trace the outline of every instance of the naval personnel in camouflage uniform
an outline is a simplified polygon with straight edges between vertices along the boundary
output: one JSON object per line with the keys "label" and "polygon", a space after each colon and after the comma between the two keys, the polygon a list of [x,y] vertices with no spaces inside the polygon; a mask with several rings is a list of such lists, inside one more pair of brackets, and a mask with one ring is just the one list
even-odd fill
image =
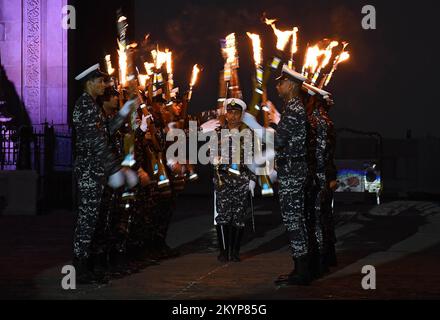
{"label": "naval personnel in camouflage uniform", "polygon": [[[221,129],[227,129],[231,130],[236,129],[237,136],[234,138],[234,131],[230,131],[228,135],[222,135],[220,130],[218,132],[219,147],[217,151],[220,157],[220,163],[215,165],[214,182],[216,215],[215,220],[217,231],[220,250],[220,254],[218,258],[222,262],[230,260],[240,262],[239,254],[241,242],[245,225],[246,216],[250,201],[249,197],[253,192],[257,180],[255,174],[250,170],[248,166],[252,160],[253,147],[252,146],[252,135],[249,130],[249,136],[243,135],[247,145],[240,139],[239,151],[235,142],[238,136],[242,117],[246,109],[246,104],[241,100],[232,98],[225,101],[226,111],[226,123]],[[234,163],[234,155],[240,155],[239,163]],[[222,149],[228,146],[223,152]]]}
{"label": "naval personnel in camouflage uniform", "polygon": [[271,115],[269,117],[275,130],[275,138],[274,145],[276,153],[275,160],[279,183],[279,199],[282,218],[286,228],[292,255],[295,263],[295,270],[289,276],[281,276],[276,280],[276,284],[294,284],[305,285],[310,282],[309,263],[309,239],[305,206],[305,191],[308,173],[306,158],[307,120],[306,110],[300,97],[301,84],[306,78],[284,65],[281,76],[277,80],[277,89],[280,96],[286,101],[286,105],[280,117]]}
{"label": "naval personnel in camouflage uniform", "polygon": [[78,216],[74,236],[74,263],[77,273],[77,279],[86,282],[94,281],[93,275],[87,267],[87,260],[90,256],[91,246],[99,214],[103,191],[107,181],[112,187],[116,188],[124,185],[124,174],[120,167],[121,160],[114,153],[108,139],[109,135],[114,133],[121,125],[131,109],[133,102],[127,103],[117,116],[107,126],[105,117],[101,109],[96,102],[96,98],[104,93],[105,87],[104,79],[105,75],[99,69],[98,63],[74,78],[83,82],[84,86],[84,92],[76,102],[73,114],[73,122],[76,135],[75,151],[76,155],[74,170],[77,181],[78,191]]}
{"label": "naval personnel in camouflage uniform", "polygon": [[324,224],[321,207],[322,200],[325,186],[324,157],[326,145],[326,134],[322,119],[319,110],[320,96],[318,93],[318,88],[307,84],[303,84],[303,88],[307,93],[305,97],[308,118],[307,129],[307,159],[309,172],[309,176],[306,193],[306,207],[308,219],[309,237],[311,257],[311,272],[314,277],[319,277],[328,271],[324,257],[324,239],[323,230]]}
{"label": "naval personnel in camouflage uniform", "polygon": [[337,177],[330,177],[327,173],[328,168],[333,164],[334,169],[333,154],[331,151],[331,137],[334,136],[333,131],[333,124],[329,118],[326,109],[327,104],[332,103],[329,92],[323,90],[307,84],[303,84],[311,96],[308,106],[313,110],[309,119],[310,126],[314,128],[314,137],[310,139],[315,141],[309,145],[314,146],[313,150],[315,167],[313,180],[316,186],[316,190],[310,211],[311,219],[310,227],[314,234],[312,235],[315,242],[317,258],[314,267],[315,276],[319,277],[328,272],[330,266],[335,264],[334,247],[335,238],[334,235],[334,226],[331,208],[332,188],[334,184],[330,181],[335,181]]}

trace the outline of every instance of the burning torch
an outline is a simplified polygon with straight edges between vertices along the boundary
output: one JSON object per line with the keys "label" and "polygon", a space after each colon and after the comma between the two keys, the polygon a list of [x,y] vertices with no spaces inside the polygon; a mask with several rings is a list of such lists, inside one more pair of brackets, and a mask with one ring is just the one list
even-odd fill
{"label": "burning torch", "polygon": [[225,59],[224,76],[224,81],[227,88],[226,93],[227,97],[242,98],[242,94],[240,90],[238,74],[239,64],[238,52],[237,50],[235,33],[230,33],[232,34],[227,35],[222,45],[222,52]]}
{"label": "burning torch", "polygon": [[305,57],[305,61],[302,69],[302,73],[305,77],[309,79],[311,74],[313,77],[313,75],[318,67],[319,64],[318,59],[322,54],[322,50],[320,49],[318,45],[316,45],[312,47],[308,47],[306,53]]}
{"label": "burning torch", "polygon": [[107,73],[110,75],[112,75],[115,71],[115,70],[112,66],[111,57],[110,55],[106,55],[105,58],[106,65],[107,69]]}
{"label": "burning torch", "polygon": [[260,105],[261,101],[261,98],[263,94],[263,80],[262,57],[262,53],[261,40],[259,35],[247,32],[247,34],[252,41],[253,55],[255,67],[255,72],[254,89],[252,98],[251,102],[249,106],[249,113],[253,115],[254,117],[258,117],[259,112],[261,109]]}
{"label": "burning torch", "polygon": [[200,69],[196,63],[193,67],[192,72],[190,83],[190,87],[188,95],[188,101],[190,101],[192,97],[193,89],[197,81],[198,77],[199,74],[201,70]]}
{"label": "burning torch", "polygon": [[298,51],[297,40],[298,28],[296,27],[294,27],[292,31],[292,41],[291,52],[291,56],[288,64],[289,68],[294,70],[295,69],[294,62],[294,58],[293,60],[294,54]]}
{"label": "burning torch", "polygon": [[277,70],[284,59],[284,51],[290,38],[293,34],[295,29],[294,30],[290,30],[282,31],[276,28],[275,24],[276,20],[277,19],[269,19],[265,18],[264,22],[268,25],[270,25],[272,28],[277,39],[276,47],[278,52],[272,60],[271,67],[272,69]]}
{"label": "burning torch", "polygon": [[[268,66],[265,74],[263,74],[262,63],[262,53],[261,40],[259,35],[247,32],[247,34],[252,42],[254,62],[256,68],[254,85],[254,90],[251,102],[249,108],[249,113],[258,120],[261,109],[260,106],[264,93],[264,89],[266,85],[270,71],[270,66]],[[273,196],[273,189],[269,178],[266,174],[258,176],[258,181],[262,191],[262,196]],[[255,148],[257,153],[261,155],[262,145],[259,139],[255,139]]]}
{"label": "burning torch", "polygon": [[322,51],[322,54],[324,57],[321,62],[318,68],[314,74],[311,82],[313,86],[316,82],[320,74],[322,69],[325,68],[330,61],[332,55],[332,51],[334,47],[338,46],[339,43],[336,41],[331,41],[330,43],[324,51]]}
{"label": "burning torch", "polygon": [[350,55],[349,53],[345,51],[346,46],[347,48],[348,43],[344,41],[342,50],[341,52],[334,60],[332,68],[330,72],[325,79],[325,81],[323,81],[319,87],[321,88],[328,85],[331,79],[339,64],[340,63],[349,59]]}

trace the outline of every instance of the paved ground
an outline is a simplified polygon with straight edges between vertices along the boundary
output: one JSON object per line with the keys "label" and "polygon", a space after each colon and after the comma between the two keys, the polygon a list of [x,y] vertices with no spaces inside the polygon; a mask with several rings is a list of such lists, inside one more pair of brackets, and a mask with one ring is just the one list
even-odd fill
{"label": "paved ground", "polygon": [[[362,204],[352,205],[336,204],[339,266],[332,270],[331,274],[307,287],[278,288],[273,285],[273,280],[280,274],[290,271],[292,265],[276,205],[273,200],[259,200],[256,204],[256,234],[249,229],[244,240],[242,263],[219,264],[216,259],[216,246],[215,231],[212,227],[211,199],[187,196],[179,199],[179,209],[175,215],[169,235],[169,245],[180,248],[182,255],[175,259],[164,261],[159,265],[146,268],[139,273],[117,280],[103,286],[86,286],[73,291],[61,290],[61,267],[69,262],[74,217],[70,212],[60,212],[34,217],[0,217],[0,298],[63,299],[403,299],[440,298],[440,203],[424,201],[389,201],[379,206]],[[377,290],[363,290],[361,286],[362,277],[361,270],[364,265],[372,265],[376,267]]]}

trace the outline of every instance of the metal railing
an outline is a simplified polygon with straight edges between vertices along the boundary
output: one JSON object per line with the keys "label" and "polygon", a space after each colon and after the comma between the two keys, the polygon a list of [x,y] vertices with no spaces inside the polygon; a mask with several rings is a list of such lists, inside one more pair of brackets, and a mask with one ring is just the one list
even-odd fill
{"label": "metal railing", "polygon": [[64,125],[58,126],[46,124],[33,126],[32,131],[28,128],[20,128],[5,126],[0,124],[0,170],[12,170],[27,169],[37,171],[40,175],[44,175],[46,170],[61,171],[68,171],[72,170],[72,136],[70,128]]}
{"label": "metal railing", "polygon": [[74,193],[72,185],[73,180],[72,173],[73,164],[72,149],[72,133],[68,126],[61,126],[45,124],[33,126],[32,128],[25,127],[17,128],[0,124],[0,170],[6,171],[23,170],[34,170],[38,175],[38,187],[37,194],[38,212],[46,212],[51,208],[71,208],[73,203]]}
{"label": "metal railing", "polygon": [[0,170],[15,170],[16,166],[18,152],[17,148],[18,144],[17,143],[18,139],[17,132],[15,128],[8,128],[5,126],[0,125]]}

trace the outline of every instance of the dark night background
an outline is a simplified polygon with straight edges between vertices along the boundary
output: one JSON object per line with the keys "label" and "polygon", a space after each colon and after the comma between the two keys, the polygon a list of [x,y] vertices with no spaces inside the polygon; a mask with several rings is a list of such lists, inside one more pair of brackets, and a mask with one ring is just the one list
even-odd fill
{"label": "dark night background", "polygon": [[[223,67],[219,40],[234,31],[239,36],[240,78],[246,101],[250,100],[253,64],[250,41],[245,31],[255,32],[262,36],[265,60],[271,57],[275,49],[275,37],[271,28],[260,21],[262,14],[278,19],[276,26],[282,30],[299,27],[297,67],[302,67],[305,48],[325,38],[349,41],[350,60],[340,66],[327,89],[333,93],[336,105],[331,114],[337,129],[335,164],[350,174],[347,185],[357,185],[363,180],[351,175],[351,169],[371,177],[371,167],[380,171],[381,189],[379,206],[377,194],[364,192],[336,192],[334,199],[334,216],[338,266],[310,287],[274,287],[276,276],[291,271],[292,265],[277,195],[263,199],[258,188],[253,204],[255,231],[249,221],[243,240],[241,263],[218,264],[216,257],[220,242],[212,225],[213,199],[212,166],[197,165],[200,180],[185,185],[185,191],[173,198],[174,205],[167,240],[169,246],[180,251],[180,256],[150,266],[150,255],[118,266],[108,285],[78,286],[78,290],[62,290],[63,266],[71,264],[74,233],[79,197],[72,160],[74,134],[64,125],[41,125],[32,133],[28,128],[0,127],[0,286],[0,299],[131,299],[153,299],[153,308],[158,300],[286,300],[291,311],[292,299],[372,299],[440,299],[440,285],[440,169],[440,110],[437,100],[437,48],[439,12],[434,1],[421,1],[325,0],[222,0],[153,1],[149,0],[68,0],[76,9],[76,30],[68,30],[68,93],[69,119],[81,91],[75,76],[98,61],[104,69],[104,56],[109,53],[116,68],[116,12],[120,7],[129,20],[129,40],[139,42],[149,33],[151,42],[173,51],[175,83],[182,91],[187,90],[192,66],[196,63],[204,67],[190,106],[190,113],[216,108],[219,72]],[[119,239],[137,242],[137,232],[147,232],[139,238],[155,251],[154,228],[166,220],[165,201],[155,198],[150,203],[149,194],[142,191],[139,210],[123,211],[115,207],[119,197],[112,197],[105,215],[98,215],[105,234],[95,233],[98,246],[113,248]],[[44,19],[48,10],[58,1],[17,0],[15,12],[10,0],[0,1],[0,9],[30,16],[13,23],[22,30],[21,45],[25,45],[26,28],[35,27],[32,19],[40,16]],[[377,30],[362,30],[362,7],[366,5],[374,5],[377,13]],[[377,266],[377,290],[363,290],[364,266]],[[12,105],[25,109],[11,81],[8,88],[15,94]],[[49,49],[50,39],[43,22],[41,46]],[[269,98],[278,105],[273,78],[268,85]],[[27,76],[26,61],[20,61],[14,52],[12,59],[22,65],[20,75]],[[50,67],[41,69],[42,80],[51,79]],[[8,31],[9,22],[0,15],[0,27]],[[49,81],[41,81],[41,90],[50,92]],[[43,65],[50,56],[46,49],[41,51]],[[26,47],[30,57],[34,45]],[[151,208],[151,203],[160,205],[159,210]],[[37,110],[58,110],[43,107]]]}
{"label": "dark night background", "polygon": [[[324,38],[349,41],[348,50],[351,54],[350,60],[340,66],[328,89],[334,94],[336,106],[332,114],[337,127],[347,127],[368,131],[377,131],[385,137],[405,138],[408,128],[412,131],[412,137],[439,136],[438,120],[440,111],[433,97],[436,73],[434,55],[436,29],[433,25],[437,18],[434,2],[425,1],[409,4],[398,1],[324,1],[320,0],[304,1],[260,1],[147,1],[136,0],[124,1],[110,0],[84,1],[69,1],[77,8],[77,29],[69,31],[69,79],[70,83],[69,104],[71,108],[80,93],[73,79],[82,69],[102,60],[106,53],[111,53],[114,65],[116,61],[116,33],[115,18],[117,8],[122,7],[129,19],[130,29],[130,39],[138,42],[149,32],[151,42],[173,51],[175,79],[176,85],[183,89],[187,89],[192,64],[201,64],[204,68],[190,108],[190,113],[213,108],[216,102],[218,89],[218,73],[223,64],[218,41],[232,31],[237,33],[239,41],[240,65],[240,77],[246,100],[250,99],[252,68],[251,46],[245,31],[257,32],[262,36],[265,59],[269,58],[275,47],[275,38],[271,29],[260,21],[263,11],[270,18],[278,18],[277,26],[280,30],[299,26],[299,66],[302,66],[304,53],[307,43],[314,44]],[[364,30],[361,26],[362,15],[361,10],[364,5],[374,5],[377,13],[377,30]],[[269,98],[279,103],[270,82]]]}

